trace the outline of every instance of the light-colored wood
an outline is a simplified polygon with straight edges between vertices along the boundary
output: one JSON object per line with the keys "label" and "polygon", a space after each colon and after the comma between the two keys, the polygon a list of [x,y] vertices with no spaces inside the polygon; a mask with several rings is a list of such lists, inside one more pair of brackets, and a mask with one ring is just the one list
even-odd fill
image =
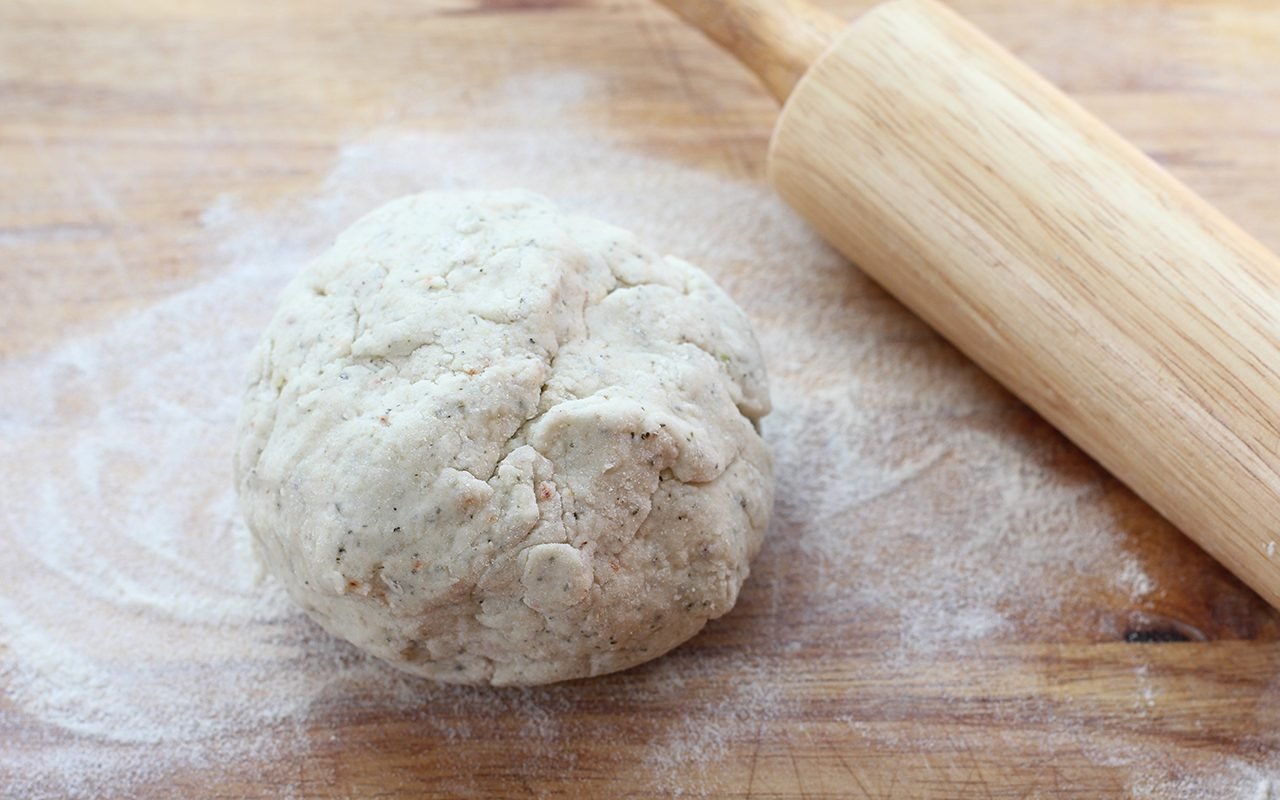
{"label": "light-colored wood", "polygon": [[[854,429],[832,447],[860,448],[874,464],[896,465],[941,441],[998,440],[1043,470],[1049,487],[1080,496],[1080,510],[1125,556],[1108,571],[1058,564],[1048,605],[1034,588],[1007,608],[1008,626],[995,633],[903,659],[904,608],[878,603],[815,604],[815,574],[854,589],[870,579],[861,549],[870,535],[915,592],[978,590],[964,571],[935,587],[919,564],[931,547],[960,546],[982,530],[936,527],[914,532],[890,528],[885,508],[916,505],[963,515],[999,501],[988,485],[1004,481],[957,445],[897,493],[815,522],[781,495],[776,526],[733,612],[661,662],[602,680],[493,696],[426,689],[410,709],[394,676],[333,682],[302,719],[264,728],[260,758],[196,762],[124,788],[100,772],[88,794],[109,798],[618,797],[683,797],[1058,798],[1261,798],[1280,771],[1280,616],[1026,408],[982,380],[977,370],[856,269],[830,259],[820,271],[752,255],[772,245],[755,239],[703,264],[723,279],[761,330],[786,326],[825,333],[814,349],[770,351],[775,389],[831,398],[832,408],[877,403],[911,420],[891,442]],[[746,70],[650,0],[575,3],[550,0],[222,0],[205,4],[158,0],[0,2],[0,360],[31,359],[98,331],[226,269],[227,256],[200,219],[225,196],[250,219],[272,220],[271,208],[303,208],[320,195],[345,145],[389,137],[514,127],[535,140],[573,134],[723,181],[724,214],[750,213],[766,191],[764,156],[778,108]],[[1274,248],[1280,245],[1280,126],[1268,109],[1280,108],[1280,17],[1275,0],[955,0],[960,10]],[[51,763],[72,749],[93,763],[111,763],[121,748],[45,723],[14,703],[8,673],[0,674],[0,764]],[[67,395],[18,470],[68,466],[92,395]],[[202,688],[190,678],[227,667],[195,652],[175,652],[159,672],[138,671],[103,693],[161,684]],[[259,630],[258,660],[318,630],[279,623]],[[1017,524],[1030,535],[1090,533],[1043,510]],[[642,169],[592,162],[585,166],[645,192]],[[136,418],[139,433],[162,446],[176,435],[168,420]],[[0,539],[12,564],[10,508],[20,501],[0,486]],[[549,107],[510,102],[510,82],[524,91],[550,84]],[[1137,599],[1114,581],[1132,567],[1152,588]],[[1199,642],[1130,645],[1126,636],[1181,634]],[[869,365],[893,368],[903,382],[866,385]],[[981,403],[936,401],[968,385],[983,387]],[[870,3],[833,0],[823,8],[847,20]],[[0,600],[20,598],[40,576],[0,585]],[[94,621],[109,631],[130,622],[130,609]],[[838,487],[820,454],[804,466]],[[276,659],[280,671],[303,672],[309,661]],[[216,533],[193,521],[181,534],[198,539]],[[102,375],[102,385],[129,385],[131,375]],[[0,438],[18,420],[0,407]],[[674,216],[652,227],[675,231],[688,223]],[[581,89],[565,103],[559,79]],[[14,794],[0,765],[0,798]],[[0,653],[14,645],[0,626]]]}
{"label": "light-colored wood", "polygon": [[1131,145],[961,18],[933,0],[891,0],[862,16],[796,87],[784,109],[772,142],[769,175],[781,194],[835,246],[1273,604],[1280,602],[1280,260]]}
{"label": "light-colored wood", "polygon": [[[207,783],[186,779],[149,785],[134,796],[276,799],[282,786],[301,786],[302,797],[365,796],[417,798],[604,797],[812,798],[978,800],[1042,797],[1050,800],[1264,798],[1276,774],[1256,756],[1241,756],[1247,741],[1273,741],[1270,731],[1280,727],[1280,709],[1270,677],[1280,670],[1280,647],[1241,643],[1140,648],[1122,645],[993,647],[983,654],[943,654],[902,668],[867,651],[834,658],[807,651],[803,670],[787,658],[756,665],[776,676],[775,705],[804,711],[780,716],[763,714],[750,734],[705,766],[696,729],[683,761],[656,765],[646,759],[649,742],[669,735],[670,722],[696,714],[696,725],[712,730],[727,725],[738,708],[732,678],[713,674],[685,686],[693,702],[666,693],[640,694],[632,687],[645,676],[632,674],[537,691],[549,706],[574,709],[558,757],[551,758],[526,734],[529,721],[516,715],[468,721],[484,730],[483,740],[441,741],[439,726],[466,720],[465,707],[425,696],[421,710],[387,712],[333,699],[318,710],[314,755],[302,763],[272,762],[251,779],[215,772]],[[1154,753],[1169,747],[1180,759],[1170,773],[1144,786],[1125,759],[1134,751]],[[671,657],[683,660],[704,657],[679,651]],[[1228,771],[1226,781],[1202,780]]]}
{"label": "light-colored wood", "polygon": [[822,54],[845,27],[841,20],[804,0],[658,0],[725,48],[756,74],[776,100],[784,101],[805,72]]}

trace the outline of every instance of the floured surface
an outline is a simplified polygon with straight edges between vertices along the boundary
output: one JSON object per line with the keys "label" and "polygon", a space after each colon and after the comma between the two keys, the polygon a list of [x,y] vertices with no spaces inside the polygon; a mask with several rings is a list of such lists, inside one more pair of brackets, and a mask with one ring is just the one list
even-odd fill
{"label": "floured surface", "polygon": [[[466,133],[424,133],[440,127],[387,114],[371,133],[351,123],[315,148],[317,176],[249,198],[235,191],[199,198],[204,214],[183,223],[200,273],[141,291],[133,309],[0,365],[0,666],[0,796],[289,796],[555,793],[729,795],[847,792],[879,795],[1269,798],[1280,770],[1280,660],[1273,614],[821,243],[759,183],[734,178],[704,155],[745,129],[745,152],[763,152],[763,128],[722,114],[734,96],[706,94],[738,75],[723,61],[690,62],[696,38],[679,40],[681,85],[647,85],[662,38],[644,35],[635,52],[573,53],[568,62],[624,65],[628,91],[691,98],[706,126],[679,128],[657,148],[625,144],[643,116],[626,105],[593,106],[614,87],[598,74],[552,70],[450,94],[407,78],[394,97],[406,116],[466,115]],[[286,279],[360,214],[392,197],[429,188],[499,188],[532,187],[567,207],[633,229],[644,242],[702,265],[753,318],[770,372],[775,410],[764,422],[778,477],[774,525],[734,611],[659,662],[601,680],[530,690],[447,689],[397,674],[311,626],[271,580],[256,580],[230,485],[231,437],[244,362]],[[90,218],[113,218],[111,185],[90,180],[106,156],[70,139],[45,142],[49,161],[69,164],[64,183],[29,187],[84,199]],[[122,232],[77,251],[127,286],[132,260],[148,257]],[[402,20],[373,15],[365,62],[338,48],[344,71],[376,67]],[[1240,147],[1188,167],[1226,182],[1265,163]],[[1229,13],[1201,25],[1194,10],[1174,18],[1201,41],[1237,42]],[[1233,77],[1207,54],[1195,62],[1212,85],[1234,86],[1274,56],[1261,49]],[[1163,153],[1216,145],[1218,133],[1192,131],[1160,142]],[[246,135],[266,175],[287,147]],[[564,22],[529,19],[528,40],[550,42]],[[1013,31],[1036,28],[994,5],[985,20]],[[316,79],[321,61],[298,87],[346,91],[344,83]],[[1208,638],[1206,644],[1126,645],[1141,638]],[[422,30],[408,29],[404,46],[421,52]],[[521,135],[493,123],[504,118],[529,123]],[[0,244],[23,254],[21,235],[4,233]],[[83,229],[49,232],[70,248]],[[134,140],[106,131],[102,141],[124,148]],[[387,74],[417,74],[388,56]],[[7,214],[20,227],[36,205]],[[199,30],[176,31],[173,41],[199,40]],[[138,181],[174,182],[163,170]],[[1244,121],[1216,113],[1219,128]],[[139,150],[165,152],[142,135]],[[34,289],[14,303],[44,301]]]}

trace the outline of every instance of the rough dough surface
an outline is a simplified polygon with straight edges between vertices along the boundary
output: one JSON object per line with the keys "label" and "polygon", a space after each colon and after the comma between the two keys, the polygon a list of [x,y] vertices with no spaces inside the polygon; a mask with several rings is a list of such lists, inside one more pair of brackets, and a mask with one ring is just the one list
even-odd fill
{"label": "rough dough surface", "polygon": [[322,627],[405,670],[453,683],[533,684],[607,673],[659,656],[731,609],[767,526],[772,504],[772,461],[756,427],[770,406],[759,347],[742,312],[701,270],[681,260],[655,255],[616,227],[559,212],[548,200],[525,192],[422,194],[391,202],[356,223],[291,283],[255,352],[238,429],[236,472],[242,507],[267,566]]}

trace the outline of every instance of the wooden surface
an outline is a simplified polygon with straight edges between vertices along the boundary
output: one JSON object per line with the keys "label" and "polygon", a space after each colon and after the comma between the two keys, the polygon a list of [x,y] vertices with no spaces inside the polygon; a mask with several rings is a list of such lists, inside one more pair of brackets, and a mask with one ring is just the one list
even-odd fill
{"label": "wooden surface", "polygon": [[[804,550],[805,516],[782,499],[780,517],[735,610],[664,660],[621,675],[529,693],[424,692],[419,708],[383,702],[376,686],[335,687],[316,699],[299,725],[277,730],[307,746],[276,757],[199,764],[96,790],[107,796],[651,796],[658,795],[919,797],[1271,797],[1280,770],[1280,617],[1025,409],[997,401],[977,415],[938,416],[943,427],[984,426],[1029,451],[1063,485],[1080,485],[1155,591],[1123,593],[1104,569],[1054,572],[1056,606],[1038,605],[1035,587],[1005,610],[1008,628],[903,657],[904,620],[884,604],[815,604],[814,559],[847,559],[850,586],[872,579],[857,572],[858,555]],[[249,209],[318,192],[340,146],[373,129],[459,131],[511,122],[473,98],[519,74],[582,72],[601,79],[577,107],[520,120],[529,132],[570,131],[726,179],[762,182],[765,148],[777,109],[748,74],[660,8],[633,2],[230,2],[205,5],[116,0],[0,5],[0,358],[30,358],[137,313],[221,266],[199,222],[220,195],[233,195]],[[1274,250],[1280,241],[1280,5],[1270,0],[963,0],[954,6],[1064,88]],[[880,345],[906,368],[945,360],[941,381],[965,373],[957,357],[852,270],[824,275],[834,309],[805,322],[840,332],[862,323],[839,312],[842,304],[906,332]],[[53,754],[78,736],[37,720],[0,693],[0,742],[12,752]],[[1000,502],[959,462],[960,483],[926,480],[902,504],[935,507]],[[915,531],[893,558],[910,566],[930,533]],[[821,353],[808,353],[815,391],[826,387]],[[780,324],[763,303],[748,306],[762,325]],[[655,762],[653,742],[686,742]],[[848,18],[863,7],[848,1],[826,7]],[[77,741],[108,760],[114,744]],[[944,595],[967,578],[959,571],[937,588]],[[799,368],[771,363],[783,382]]]}

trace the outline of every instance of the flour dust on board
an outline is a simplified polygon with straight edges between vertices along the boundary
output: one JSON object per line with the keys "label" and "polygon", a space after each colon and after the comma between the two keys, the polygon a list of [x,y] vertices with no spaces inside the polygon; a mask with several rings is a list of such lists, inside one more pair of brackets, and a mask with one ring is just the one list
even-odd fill
{"label": "flour dust on board", "polygon": [[[494,129],[455,134],[377,132],[345,146],[316,192],[265,211],[245,210],[234,196],[218,198],[204,214],[211,266],[197,281],[140,312],[44,353],[0,364],[0,532],[9,546],[0,566],[0,681],[12,706],[66,745],[37,755],[0,747],[0,783],[20,796],[84,796],[108,786],[148,785],[186,768],[304,757],[334,695],[348,694],[445,742],[469,742],[499,727],[520,743],[526,764],[549,775],[571,770],[578,756],[565,741],[632,737],[627,763],[665,792],[715,795],[725,754],[748,746],[770,721],[788,716],[784,657],[802,647],[847,646],[839,637],[856,630],[896,670],[943,650],[1011,637],[1019,624],[1053,625],[1076,571],[1112,576],[1118,591],[1148,593],[1156,588],[1127,553],[1115,523],[1094,499],[1102,489],[1097,474],[1064,479],[1051,462],[1065,444],[1048,432],[1013,431],[997,422],[1018,411],[1014,401],[834,253],[763,186],[735,181],[561,132],[539,136]],[[231,445],[245,359],[286,280],[355,218],[393,197],[432,188],[509,188],[531,187],[571,209],[635,230],[642,239],[702,266],[742,305],[756,326],[770,372],[775,408],[763,426],[777,460],[778,500],[772,530],[736,613],[754,627],[747,646],[703,650],[697,640],[651,666],[610,678],[610,691],[645,728],[639,737],[589,715],[590,688],[577,685],[501,691],[434,686],[395,672],[318,631],[256,566],[230,483]],[[1230,767],[1220,787],[1197,784],[1181,796],[1201,796],[1257,778],[1247,769]],[[1156,781],[1165,766],[1134,756],[1135,781]],[[505,92],[494,101],[518,106],[520,92]],[[466,793],[467,776],[440,790]],[[565,79],[570,102],[582,81]]]}

